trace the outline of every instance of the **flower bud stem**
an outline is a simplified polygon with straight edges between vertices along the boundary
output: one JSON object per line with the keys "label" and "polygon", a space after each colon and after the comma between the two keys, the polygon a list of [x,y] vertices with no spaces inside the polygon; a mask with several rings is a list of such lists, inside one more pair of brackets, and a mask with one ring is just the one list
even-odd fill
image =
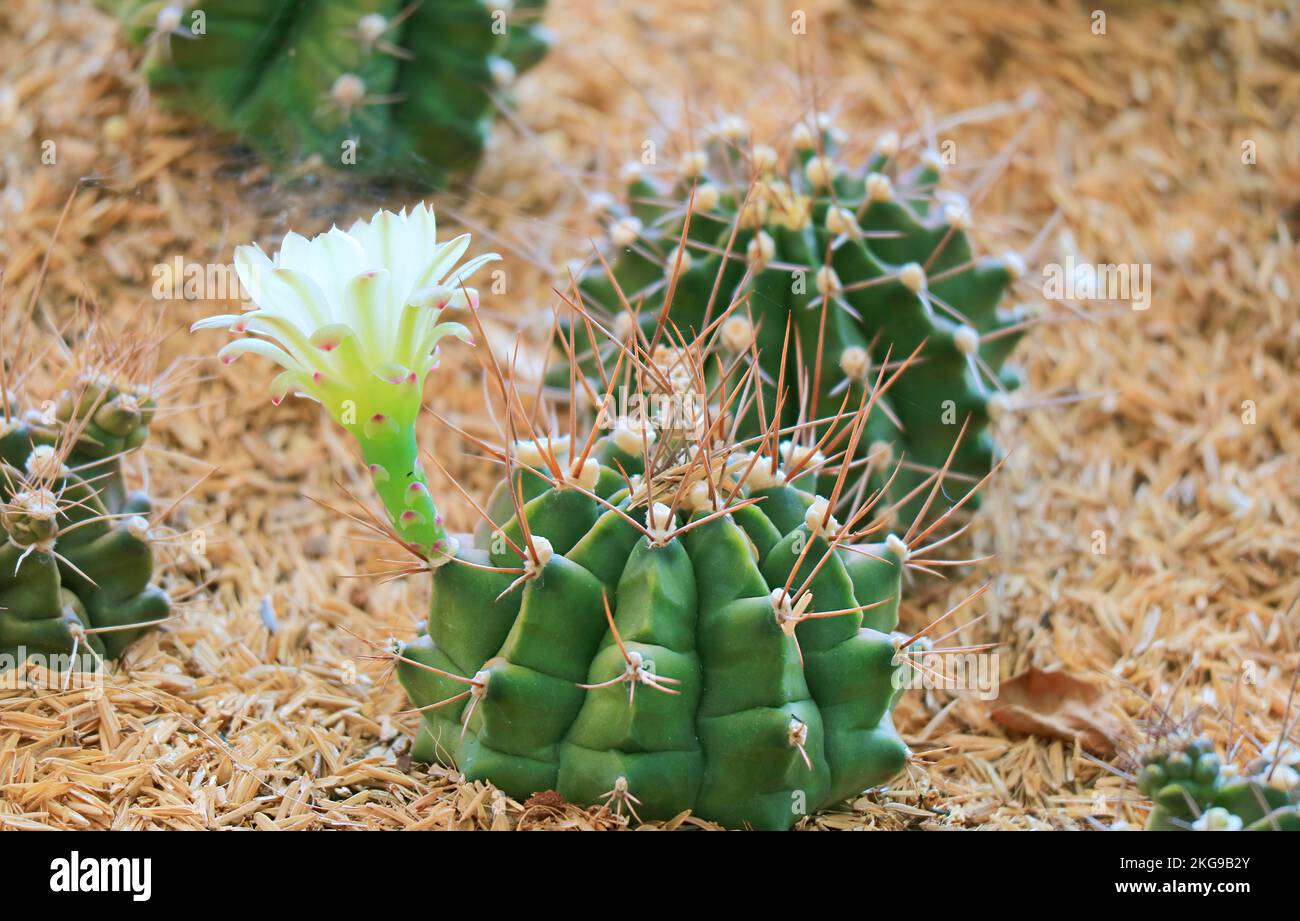
{"label": "flower bud stem", "polygon": [[377,491],[388,513],[395,531],[402,540],[417,547],[434,562],[454,552],[454,545],[448,536],[428,488],[426,475],[420,462],[414,426],[400,426],[374,427],[368,432],[354,430]]}

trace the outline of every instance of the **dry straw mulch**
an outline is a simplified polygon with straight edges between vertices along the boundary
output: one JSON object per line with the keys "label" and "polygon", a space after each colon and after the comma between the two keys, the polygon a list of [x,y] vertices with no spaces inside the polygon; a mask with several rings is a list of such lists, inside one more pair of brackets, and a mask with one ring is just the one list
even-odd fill
{"label": "dry straw mulch", "polygon": [[[1192,712],[1225,749],[1231,733],[1242,762],[1278,733],[1297,660],[1300,533],[1299,265],[1294,238],[1300,228],[1300,24],[1288,2],[1112,3],[1104,35],[1093,34],[1090,4],[931,0],[802,3],[808,34],[795,37],[786,5],[552,0],[557,51],[519,87],[515,125],[481,171],[473,193],[446,196],[440,209],[507,254],[509,295],[487,299],[499,344],[550,320],[549,267],[586,252],[593,227],[585,201],[650,136],[670,155],[721,110],[742,111],[762,129],[783,130],[814,97],[866,144],[884,127],[956,142],[952,187],[973,187],[997,153],[1016,140],[1007,171],[979,202],[976,232],[987,249],[1026,248],[1047,225],[1035,264],[1065,259],[1153,265],[1154,307],[1084,304],[1105,319],[1040,325],[1019,350],[1037,398],[1091,396],[1017,413],[1002,436],[1014,449],[977,522],[973,544],[998,556],[949,583],[917,580],[904,607],[904,625],[920,625],[989,578],[988,617],[962,639],[1002,641],[1002,675],[1056,666],[1104,688],[1088,717],[1121,732],[1117,764],[1164,707],[1177,719]],[[341,503],[338,481],[367,496],[348,445],[309,405],[270,407],[263,373],[208,373],[174,402],[146,454],[154,492],[171,499],[208,474],[167,527],[165,583],[183,601],[173,622],[135,645],[102,692],[0,689],[0,828],[615,828],[619,819],[539,797],[524,805],[443,772],[409,771],[401,690],[358,662],[362,637],[409,636],[428,599],[422,580],[356,579],[386,554],[305,496]],[[151,106],[109,21],[82,4],[10,0],[0,12],[0,256],[14,325],[48,252],[50,270],[37,310],[41,326],[75,324],[75,300],[93,298],[106,321],[130,326],[160,311],[169,332],[222,305],[153,300],[151,267],[178,255],[188,262],[225,263],[237,242],[275,243],[287,228],[313,233],[371,210],[381,197],[329,179],[272,185],[264,169],[200,126]],[[929,690],[905,697],[899,723],[920,758],[889,788],[806,824],[831,828],[1072,828],[1142,820],[1132,787],[1069,741],[1014,734],[992,719],[993,701]],[[479,366],[464,349],[435,377],[433,399],[455,422],[480,424]],[[483,491],[492,475],[460,439],[428,422],[426,441],[469,489]],[[177,332],[161,343],[161,361],[214,350],[218,341]],[[31,387],[56,386],[57,352],[15,358],[40,364]],[[443,487],[453,527],[469,528],[474,513]],[[76,196],[56,241],[57,218],[79,176],[95,177]],[[57,162],[42,163],[43,142],[54,141]],[[1020,295],[1039,305],[1033,282]]]}

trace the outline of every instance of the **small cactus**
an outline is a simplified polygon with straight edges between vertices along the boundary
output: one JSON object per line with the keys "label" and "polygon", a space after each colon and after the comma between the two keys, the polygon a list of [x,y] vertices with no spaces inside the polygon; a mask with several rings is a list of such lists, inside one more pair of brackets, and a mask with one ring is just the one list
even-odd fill
{"label": "small cactus", "polygon": [[100,4],[122,18],[129,41],[144,47],[147,82],[175,110],[198,116],[233,134],[282,167],[315,156],[329,164],[354,167],[371,177],[403,180],[415,185],[437,186],[475,164],[489,136],[494,92],[542,57],[549,39],[538,21],[545,0],[522,0],[493,9],[479,0],[317,0],[287,3],[276,0],[170,0],[100,0]]}
{"label": "small cactus", "polygon": [[1153,802],[1146,826],[1148,830],[1300,830],[1300,754],[1293,745],[1286,752],[1272,745],[1239,776],[1227,770],[1214,752],[1212,744],[1206,738],[1180,735],[1162,740],[1145,755],[1138,777],[1138,790]]}
{"label": "small cactus", "polygon": [[[744,121],[725,119],[706,147],[683,155],[670,182],[634,163],[625,170],[625,200],[598,199],[609,230],[603,256],[579,270],[577,283],[584,304],[620,338],[655,327],[666,313],[679,330],[702,330],[738,299],[746,302],[717,331],[723,355],[742,355],[755,343],[769,405],[781,379],[800,389],[814,413],[831,414],[845,400],[854,405],[879,368],[921,348],[916,369],[876,405],[857,453],[873,489],[883,486],[896,458],[906,462],[889,486],[891,499],[905,496],[944,462],[958,426],[969,417],[969,431],[948,471],[948,489],[959,491],[988,474],[998,455],[987,423],[1011,407],[1009,395],[1022,379],[1005,360],[1029,323],[1021,309],[1002,304],[1010,285],[1026,271],[1019,254],[976,258],[968,234],[972,206],[960,195],[940,188],[942,160],[930,151],[915,168],[903,168],[898,134],[883,134],[865,165],[855,169],[837,150],[838,131],[824,115],[795,126],[788,157],[753,140]],[[751,411],[741,429],[749,435],[761,429],[761,420]],[[798,401],[785,405],[784,422],[795,422]],[[607,363],[617,350],[605,345],[601,350]],[[903,510],[915,514],[917,501]]]}
{"label": "small cactus", "polygon": [[32,653],[65,659],[79,667],[97,668],[100,658],[116,659],[133,640],[170,616],[171,602],[165,591],[153,584],[154,560],[150,535],[151,500],[146,493],[126,490],[121,458],[144,443],[156,407],[150,390],[98,369],[82,375],[45,413],[34,410],[21,412],[7,393],[0,428],[0,525],[5,539],[0,549],[0,656],[13,663]]}

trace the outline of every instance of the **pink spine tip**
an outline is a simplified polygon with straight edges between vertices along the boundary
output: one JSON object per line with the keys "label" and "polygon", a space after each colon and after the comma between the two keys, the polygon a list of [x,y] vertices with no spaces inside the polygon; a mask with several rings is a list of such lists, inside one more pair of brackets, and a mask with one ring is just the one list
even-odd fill
{"label": "pink spine tip", "polygon": [[386,417],[383,413],[375,413],[371,418],[371,422],[380,423],[385,421]]}
{"label": "pink spine tip", "polygon": [[412,482],[408,488],[409,491],[413,493],[418,493],[426,491],[426,488],[424,484],[419,482]]}

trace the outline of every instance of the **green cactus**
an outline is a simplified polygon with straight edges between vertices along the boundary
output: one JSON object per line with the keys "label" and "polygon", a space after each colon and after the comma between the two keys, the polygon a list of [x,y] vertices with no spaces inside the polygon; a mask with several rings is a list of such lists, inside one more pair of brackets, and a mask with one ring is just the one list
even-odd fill
{"label": "green cactus", "polygon": [[[466,235],[437,244],[433,212],[422,206],[306,239],[291,233],[271,259],[252,246],[237,249],[235,263],[257,309],[201,320],[194,329],[221,328],[242,334],[218,353],[227,363],[252,352],[282,368],[271,387],[276,402],[293,393],[314,399],[356,438],[392,525],[387,532],[433,579],[430,615],[415,641],[379,644],[423,718],[412,756],[446,764],[521,797],[553,788],[573,802],[626,809],[645,819],[672,817],[685,809],[728,825],[779,828],[894,776],[909,756],[891,721],[892,707],[927,637],[895,635],[903,571],[962,564],[926,555],[950,537],[927,541],[973,496],[939,498],[948,467],[962,445],[959,433],[943,466],[917,485],[927,493],[906,532],[887,534],[885,490],[866,495],[845,488],[875,406],[910,372],[910,362],[877,371],[870,394],[821,425],[785,425],[764,409],[756,365],[717,372],[709,331],[687,342],[665,327],[655,350],[621,349],[606,380],[594,386],[580,373],[575,337],[567,337],[569,432],[541,423],[556,413],[519,392],[516,376],[491,356],[484,363],[506,409],[501,450],[468,435],[507,470],[502,485],[487,500],[478,534],[448,534],[430,496],[415,433],[424,389],[444,339],[486,342],[486,333],[443,321],[443,310],[462,309],[477,323],[478,295],[464,281],[496,255],[482,254],[455,268],[470,243]],[[599,404],[598,422],[578,437],[578,388]],[[757,438],[736,438],[735,422],[753,410],[770,420]]]}
{"label": "green cactus", "polygon": [[[422,636],[390,647],[398,676],[424,720],[413,750],[414,760],[454,765],[469,779],[488,780],[518,799],[552,788],[571,802],[629,809],[638,820],[669,819],[685,810],[728,826],[779,829],[895,776],[910,756],[890,716],[923,638],[896,634],[902,573],[930,529],[885,536],[864,520],[880,497],[847,508],[843,525],[836,520],[849,463],[832,464],[796,432],[781,453],[776,423],[749,450],[727,437],[727,413],[738,406],[745,384],[698,395],[705,365],[697,344],[689,349],[658,347],[653,360],[621,380],[657,410],[636,420],[621,414],[610,432],[532,437],[496,455],[510,472],[488,501],[474,547],[462,542],[453,563],[434,569],[431,614]],[[851,458],[873,407],[868,401],[824,442]],[[829,493],[817,492],[818,470],[836,481]],[[876,380],[882,397],[902,374]],[[609,418],[614,388],[606,395],[602,417]],[[516,396],[512,415],[528,418]]]}
{"label": "green cactus", "polygon": [[0,664],[15,665],[29,653],[65,658],[79,668],[95,669],[102,658],[117,658],[132,641],[170,614],[171,601],[163,590],[151,583],[155,565],[149,535],[150,499],[144,492],[127,492],[122,475],[122,456],[144,443],[155,410],[153,400],[144,389],[118,384],[106,375],[89,374],[75,388],[64,393],[47,414],[32,411],[19,415],[7,398],[0,430],[0,521],[5,539],[0,549]]}
{"label": "green cactus", "polygon": [[1138,788],[1153,804],[1146,826],[1147,830],[1300,830],[1300,782],[1293,763],[1263,757],[1238,778],[1226,774],[1208,739],[1183,737],[1164,741],[1145,756],[1138,778]]}
{"label": "green cactus", "polygon": [[[987,422],[1010,405],[1006,394],[1021,384],[1018,372],[1004,362],[1026,326],[1021,310],[999,307],[1010,284],[1025,271],[1019,255],[976,259],[968,235],[969,205],[961,196],[939,189],[942,160],[929,152],[920,166],[901,171],[897,134],[883,136],[865,166],[852,170],[836,152],[837,132],[824,117],[794,130],[787,166],[772,147],[751,144],[745,124],[734,119],[725,121],[706,148],[685,155],[671,183],[648,175],[635,163],[626,170],[626,201],[598,200],[609,222],[609,244],[603,257],[577,269],[584,306],[621,337],[654,329],[666,313],[681,331],[700,331],[737,300],[745,305],[718,330],[723,351],[738,355],[756,344],[769,402],[781,378],[810,395],[814,413],[832,414],[845,398],[854,405],[879,364],[896,362],[920,346],[918,366],[873,413],[858,455],[873,490],[884,485],[893,457],[906,461],[889,488],[891,498],[905,497],[946,458],[957,427],[969,416],[969,433],[948,472],[952,492],[988,474],[997,454]],[[794,423],[799,406],[794,400],[786,405],[784,422]],[[762,422],[751,412],[742,431],[756,432]],[[607,362],[615,351],[607,345],[600,350]],[[915,514],[915,501],[903,513]]]}
{"label": "green cactus", "polygon": [[541,58],[549,41],[539,19],[545,0],[523,0],[494,7],[479,0],[212,0],[203,3],[156,0],[100,0],[100,4],[122,18],[129,41],[146,48],[145,69],[150,86],[174,109],[200,117],[243,140],[274,163],[286,166],[315,155],[326,163],[355,166],[368,176],[436,187],[475,164],[489,136],[494,91]]}

